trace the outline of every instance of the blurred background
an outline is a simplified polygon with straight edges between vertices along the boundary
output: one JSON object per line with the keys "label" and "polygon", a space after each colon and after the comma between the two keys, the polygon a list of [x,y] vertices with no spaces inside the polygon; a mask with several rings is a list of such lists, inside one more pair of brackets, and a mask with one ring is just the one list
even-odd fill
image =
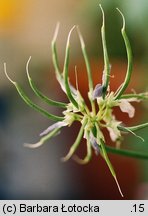
{"label": "blurred background", "polygon": [[[63,111],[52,107],[48,107],[32,94],[27,81],[25,68],[27,60],[31,55],[30,71],[31,75],[40,89],[50,98],[67,102],[67,100],[57,83],[54,74],[54,70],[51,58],[51,42],[57,21],[60,21],[60,29],[57,44],[61,67],[63,66],[66,39],[68,32],[73,25],[78,24],[84,37],[92,68],[94,83],[98,83],[101,78],[103,67],[102,50],[100,34],[100,30],[102,19],[99,7],[100,2],[105,10],[106,20],[106,36],[112,71],[115,78],[111,80],[111,86],[113,90],[117,89],[124,78],[125,74],[127,61],[125,49],[122,37],[120,32],[122,24],[121,18],[115,8],[118,7],[124,14],[126,18],[126,27],[133,51],[134,57],[134,69],[132,79],[128,91],[135,89],[137,93],[148,89],[148,30],[147,26],[148,18],[148,0],[110,0],[78,0],[37,0],[0,0],[0,199],[121,199],[115,183],[104,161],[99,157],[94,156],[92,160],[88,165],[80,166],[71,160],[66,163],[61,163],[60,158],[65,155],[73,142],[78,131],[78,126],[73,124],[72,128],[64,129],[60,135],[49,141],[39,149],[32,150],[23,147],[23,143],[28,142],[33,143],[38,141],[40,132],[53,123],[47,119],[28,107],[21,99],[12,85],[7,79],[4,74],[3,63],[7,62],[7,71],[11,78],[21,84],[30,98],[41,106],[47,109],[51,113],[59,114]],[[148,199],[148,161],[132,159],[110,154],[110,158],[116,170],[118,179],[126,199]],[[74,68],[77,64],[79,87],[85,97],[88,90],[86,72],[84,61],[81,53],[80,44],[76,33],[73,33],[71,40],[71,53],[70,68],[71,82],[75,84]],[[124,115],[117,111],[118,119],[124,120],[125,124],[132,125],[148,121],[148,107],[147,102],[140,104],[134,104],[137,111],[134,119],[128,119],[127,115]],[[142,142],[138,139],[130,135],[125,137],[122,147],[132,149],[143,152],[148,152],[148,138],[147,133],[148,129],[144,129],[138,133],[144,138],[146,142]],[[84,140],[78,153],[83,157],[86,149]],[[107,137],[108,145],[111,141]]]}

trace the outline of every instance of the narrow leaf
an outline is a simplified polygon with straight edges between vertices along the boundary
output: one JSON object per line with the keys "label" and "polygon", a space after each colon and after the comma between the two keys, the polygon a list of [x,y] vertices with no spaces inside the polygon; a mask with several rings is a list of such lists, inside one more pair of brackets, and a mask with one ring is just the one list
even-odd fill
{"label": "narrow leaf", "polygon": [[101,30],[102,43],[103,47],[104,63],[104,68],[102,80],[103,84],[103,97],[105,97],[109,83],[110,75],[110,69],[111,69],[109,61],[107,47],[106,43],[105,28],[105,17],[103,9],[101,5],[100,4],[100,8],[102,12],[103,20]]}
{"label": "narrow leaf", "polygon": [[106,151],[105,145],[103,140],[101,139],[100,138],[99,134],[100,132],[98,124],[94,124],[96,125],[97,133],[97,138],[100,145],[102,151],[102,155],[109,168],[110,171],[117,185],[119,191],[122,197],[123,197],[123,194],[119,185],[116,175],[115,171],[111,163]]}
{"label": "narrow leaf", "polygon": [[48,140],[54,136],[57,135],[60,130],[60,128],[55,128],[55,129],[45,136],[40,139],[39,142],[35,143],[36,144],[24,143],[24,145],[25,147],[32,148],[32,149],[37,148],[41,146]]}
{"label": "narrow leaf", "polygon": [[119,130],[123,131],[128,132],[128,130],[135,131],[148,127],[148,123],[144,123],[139,125],[129,127],[125,127],[120,125],[118,127]]}
{"label": "narrow leaf", "polygon": [[48,104],[52,106],[55,106],[65,108],[67,104],[60,102],[55,101],[50,99],[39,91],[31,77],[29,73],[28,67],[29,65],[29,63],[31,59],[31,57],[30,57],[26,65],[26,70],[28,79],[30,86],[35,94],[44,101]]}
{"label": "narrow leaf", "polygon": [[72,94],[71,89],[69,83],[68,75],[69,65],[69,60],[70,44],[70,38],[71,34],[75,27],[74,25],[73,27],[70,31],[68,35],[66,47],[65,56],[64,66],[63,73],[64,81],[66,92],[67,95],[69,99],[73,104],[76,108],[78,108],[78,104],[76,100],[74,98]]}
{"label": "narrow leaf", "polygon": [[89,91],[88,95],[92,108],[92,110],[94,114],[96,113],[95,104],[93,100],[93,85],[92,74],[90,65],[88,57],[86,50],[85,44],[81,33],[77,25],[77,30],[80,41],[82,53],[84,58],[87,72],[88,79]]}
{"label": "narrow leaf", "polygon": [[86,118],[85,118],[83,123],[81,127],[77,137],[74,143],[71,147],[68,153],[65,157],[62,158],[63,163],[64,162],[70,159],[71,157],[74,153],[78,147],[82,138],[85,126],[86,126],[87,120]]}
{"label": "narrow leaf", "polygon": [[124,41],[126,49],[128,61],[127,71],[126,74],[125,79],[117,93],[115,99],[116,99],[120,98],[123,93],[126,89],[130,81],[133,67],[132,56],[132,52],[130,43],[125,30],[125,19],[121,11],[117,8],[117,9],[121,15],[123,20],[123,26],[121,30],[121,31]]}
{"label": "narrow leaf", "polygon": [[110,153],[117,154],[127,157],[131,157],[139,159],[146,159],[147,161],[148,157],[148,154],[141,153],[129,150],[121,149],[114,148],[106,145],[105,146],[106,151]]}
{"label": "narrow leaf", "polygon": [[144,93],[134,94],[127,94],[121,95],[121,97],[119,98],[124,99],[132,99],[143,100],[147,100],[148,98],[148,92],[142,92]]}
{"label": "narrow leaf", "polygon": [[84,159],[80,159],[77,155],[74,155],[73,158],[76,162],[82,165],[84,165],[88,163],[91,159],[92,155],[91,145],[89,136],[88,133],[86,138],[87,148],[87,153]]}
{"label": "narrow leaf", "polygon": [[58,22],[57,24],[53,38],[51,45],[52,51],[52,58],[55,70],[57,80],[59,81],[57,82],[60,82],[62,77],[60,70],[58,58],[57,54],[56,43],[57,38],[59,29],[59,25],[60,25]]}
{"label": "narrow leaf", "polygon": [[50,119],[55,121],[59,121],[64,120],[64,117],[60,117],[49,113],[43,109],[41,108],[37,105],[32,102],[27,96],[24,92],[23,90],[18,83],[14,82],[8,75],[6,71],[6,63],[4,63],[4,69],[6,76],[9,80],[16,88],[19,94],[26,104],[30,106],[32,108],[39,112]]}

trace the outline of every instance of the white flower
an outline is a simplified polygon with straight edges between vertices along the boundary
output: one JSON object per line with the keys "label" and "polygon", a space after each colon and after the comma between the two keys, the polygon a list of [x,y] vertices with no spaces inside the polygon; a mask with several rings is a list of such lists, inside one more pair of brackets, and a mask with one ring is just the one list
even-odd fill
{"label": "white flower", "polygon": [[[128,114],[130,118],[133,118],[135,113],[135,109],[130,103],[127,99],[121,99],[120,102],[119,106],[122,112],[124,112]],[[136,99],[135,101],[137,101]]]}
{"label": "white flower", "polygon": [[109,132],[111,140],[114,142],[116,142],[119,138],[120,140],[121,134],[121,133],[119,129],[118,128],[118,127],[122,122],[116,120],[114,115],[113,117],[112,115],[112,120],[111,121],[108,125],[107,128]]}
{"label": "white flower", "polygon": [[113,142],[116,142],[117,140],[121,135],[121,134],[119,130],[114,128],[114,129],[110,127],[107,127],[108,131],[109,131],[110,137]]}

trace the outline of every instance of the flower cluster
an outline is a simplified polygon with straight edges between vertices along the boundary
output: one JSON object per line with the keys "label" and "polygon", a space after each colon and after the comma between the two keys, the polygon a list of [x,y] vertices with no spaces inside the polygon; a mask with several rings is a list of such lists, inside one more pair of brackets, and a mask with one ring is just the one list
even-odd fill
{"label": "flower cluster", "polygon": [[[58,116],[51,114],[32,102],[26,95],[20,85],[12,80],[11,80],[6,71],[6,64],[4,65],[5,73],[8,78],[15,86],[22,99],[30,106],[50,119],[56,122],[50,126],[40,134],[41,138],[36,144],[25,144],[26,147],[33,148],[39,147],[48,140],[59,133],[59,132],[63,127],[70,126],[76,121],[80,122],[81,127],[74,143],[71,147],[68,153],[62,160],[66,161],[72,157],[76,161],[81,164],[85,164],[89,162],[92,156],[92,149],[97,155],[101,155],[104,159],[108,166],[112,175],[116,182],[120,193],[123,196],[117,180],[116,174],[109,158],[107,152],[122,154],[128,156],[143,158],[148,158],[148,155],[145,155],[126,150],[120,149],[120,144],[122,136],[122,132],[131,133],[137,136],[135,131],[148,126],[148,123],[141,124],[136,126],[129,127],[125,127],[122,122],[117,120],[113,112],[114,107],[119,107],[121,111],[127,113],[130,118],[134,117],[135,109],[130,102],[137,102],[148,99],[148,92],[136,94],[137,93],[124,94],[131,78],[132,70],[132,53],[131,48],[125,29],[125,20],[123,15],[119,9],[117,9],[121,15],[123,22],[123,26],[121,30],[127,53],[128,64],[125,78],[123,82],[115,92],[110,90],[110,73],[111,69],[108,56],[105,35],[105,18],[103,8],[100,6],[102,13],[103,21],[101,29],[101,34],[103,47],[104,63],[104,69],[102,77],[102,83],[98,84],[94,87],[93,83],[91,70],[83,38],[78,27],[79,26],[74,26],[70,31],[68,35],[65,54],[64,66],[62,72],[59,66],[56,43],[59,27],[59,23],[57,25],[52,42],[52,56],[56,77],[62,89],[68,97],[69,101],[68,103],[58,102],[50,99],[40,92],[31,78],[28,68],[31,57],[29,59],[26,66],[27,76],[32,89],[36,95],[50,105],[64,108],[63,116]],[[74,87],[70,84],[68,75],[69,69],[70,41],[70,36],[76,28],[79,37],[83,56],[85,61],[89,87],[88,96],[91,106],[91,110],[87,105],[78,88],[77,73],[76,74],[76,87]],[[80,143],[82,138],[86,139],[87,149],[87,154],[84,159],[80,159],[75,153]],[[105,127],[109,132],[111,140],[117,144],[114,148],[107,145],[102,130]]]}

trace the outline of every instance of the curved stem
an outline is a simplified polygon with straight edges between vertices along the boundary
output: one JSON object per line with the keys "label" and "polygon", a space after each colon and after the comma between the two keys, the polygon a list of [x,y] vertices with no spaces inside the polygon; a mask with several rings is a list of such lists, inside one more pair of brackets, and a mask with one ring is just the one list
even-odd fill
{"label": "curved stem", "polygon": [[47,103],[48,104],[52,106],[56,106],[59,107],[64,108],[68,105],[66,103],[58,102],[50,99],[46,96],[40,91],[39,91],[31,77],[29,73],[28,67],[29,65],[29,63],[31,59],[31,57],[30,57],[27,63],[26,68],[27,75],[29,83],[31,88],[35,94],[37,96]]}
{"label": "curved stem", "polygon": [[6,65],[4,62],[4,68],[5,74],[11,83],[16,87],[17,91],[26,104],[30,106],[32,108],[39,112],[50,119],[56,121],[60,121],[64,120],[64,117],[60,117],[49,113],[43,109],[41,108],[37,105],[32,102],[27,96],[24,92],[20,85],[12,80],[8,75],[6,69]]}
{"label": "curved stem", "polygon": [[123,20],[123,26],[121,30],[121,31],[124,41],[126,48],[127,55],[128,61],[127,71],[126,74],[125,79],[117,93],[115,97],[115,99],[119,99],[123,93],[126,89],[129,83],[131,76],[133,66],[132,59],[132,52],[129,40],[125,31],[125,19],[121,11],[117,8],[117,9],[121,15]]}
{"label": "curved stem", "polygon": [[73,104],[76,108],[78,108],[78,104],[76,100],[74,98],[71,92],[70,86],[69,85],[68,74],[69,60],[70,44],[70,37],[72,32],[75,27],[75,25],[70,31],[68,35],[66,47],[65,56],[64,66],[63,73],[65,87],[67,95],[69,99]]}
{"label": "curved stem", "polygon": [[122,131],[129,132],[129,130],[132,131],[136,131],[142,129],[146,127],[148,127],[148,123],[144,123],[139,125],[128,127],[120,126],[119,124],[118,129]]}
{"label": "curved stem", "polygon": [[59,83],[62,77],[60,70],[58,59],[56,45],[56,41],[59,29],[59,23],[57,23],[57,24],[54,35],[51,45],[52,51],[52,58],[55,70],[57,81],[58,79]]}
{"label": "curved stem", "polygon": [[30,148],[35,149],[33,148],[37,148],[41,146],[48,140],[54,136],[57,135],[58,131],[59,133],[60,128],[55,128],[54,130],[49,133],[45,136],[40,139],[37,143],[33,144],[28,143],[24,143],[24,146]]}
{"label": "curved stem", "polygon": [[84,118],[84,120],[79,132],[77,137],[74,143],[71,147],[68,153],[65,157],[62,158],[62,161],[65,162],[71,158],[71,157],[74,153],[79,145],[83,135],[84,129],[87,123],[87,118]]}
{"label": "curved stem", "polygon": [[74,155],[73,158],[76,162],[82,165],[84,165],[88,163],[91,159],[92,155],[92,151],[91,146],[89,134],[87,133],[86,137],[87,135],[86,139],[87,145],[87,153],[84,159],[79,158],[77,155]]}

